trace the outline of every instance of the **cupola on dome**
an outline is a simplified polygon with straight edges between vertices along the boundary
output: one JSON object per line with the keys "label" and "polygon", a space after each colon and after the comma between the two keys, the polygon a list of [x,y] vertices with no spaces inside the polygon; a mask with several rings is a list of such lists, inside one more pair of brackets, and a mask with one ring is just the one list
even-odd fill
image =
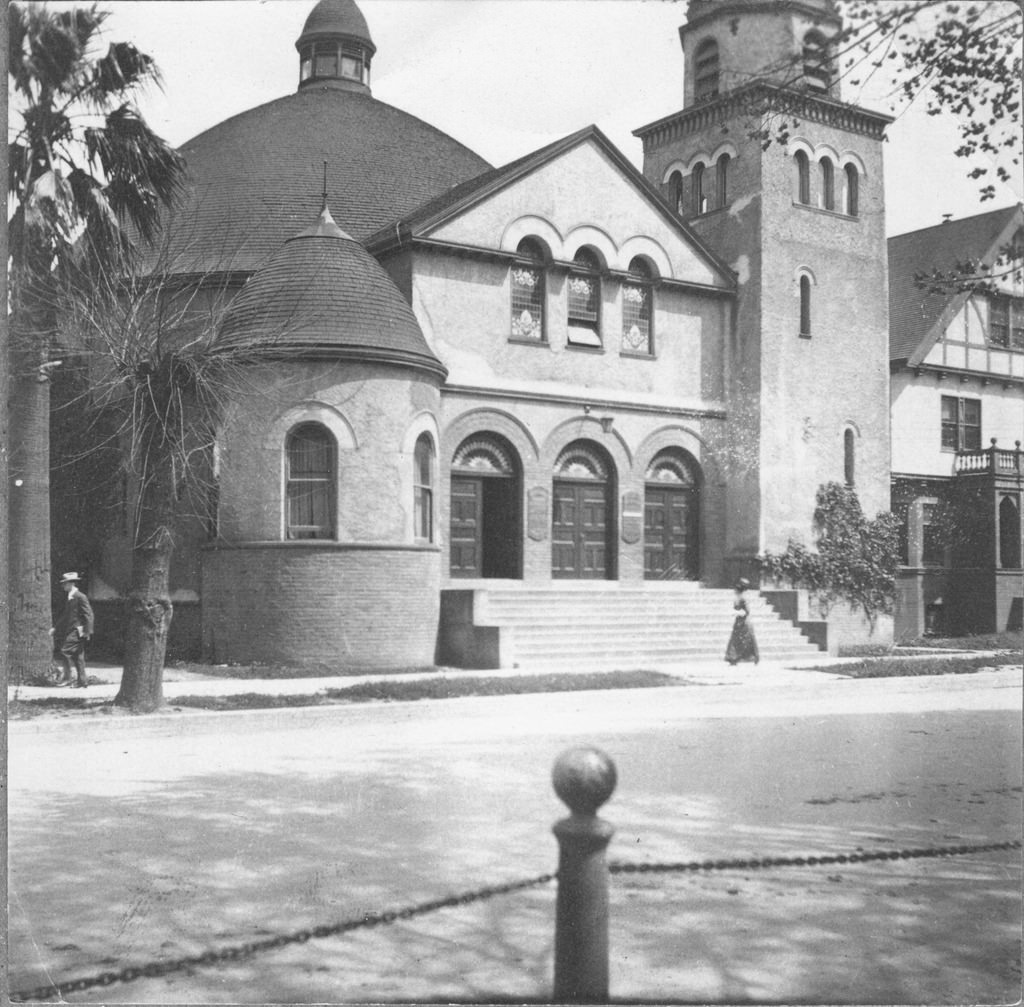
{"label": "cupola on dome", "polygon": [[256,271],[228,308],[216,342],[216,349],[250,353],[253,359],[344,359],[365,363],[390,364],[430,372],[443,380],[447,371],[429,348],[411,308],[381,265],[359,244],[335,223],[326,204],[317,222],[285,242],[264,267]]}
{"label": "cupola on dome", "polygon": [[376,51],[365,19],[354,0],[319,0],[307,19],[296,45],[300,55],[300,88],[316,84],[325,84],[369,92],[371,58]]}

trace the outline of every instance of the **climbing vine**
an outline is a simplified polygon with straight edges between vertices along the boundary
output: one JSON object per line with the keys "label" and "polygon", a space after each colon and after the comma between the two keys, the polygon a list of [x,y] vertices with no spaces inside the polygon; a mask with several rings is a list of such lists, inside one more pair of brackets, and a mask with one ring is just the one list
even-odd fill
{"label": "climbing vine", "polygon": [[895,578],[899,557],[899,521],[892,513],[882,511],[873,520],[865,517],[856,493],[852,488],[833,482],[818,487],[814,517],[814,550],[791,539],[784,553],[767,552],[760,557],[761,570],[766,578],[810,591],[825,611],[840,599],[861,610],[873,625],[880,614],[891,614],[895,603]]}

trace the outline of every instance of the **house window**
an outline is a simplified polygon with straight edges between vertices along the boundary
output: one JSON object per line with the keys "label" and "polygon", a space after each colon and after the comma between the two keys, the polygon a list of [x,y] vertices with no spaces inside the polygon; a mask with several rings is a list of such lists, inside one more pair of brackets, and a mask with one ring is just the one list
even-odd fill
{"label": "house window", "polygon": [[653,290],[651,284],[651,271],[643,259],[637,257],[632,260],[629,266],[631,281],[623,284],[622,301],[623,328],[622,335],[622,352],[646,355],[652,354],[652,312]]}
{"label": "house window", "polygon": [[851,164],[847,164],[844,169],[846,179],[845,200],[845,211],[848,216],[857,216],[859,212],[859,175],[856,167]]}
{"label": "house window", "polygon": [[544,267],[545,257],[543,249],[535,239],[525,238],[518,244],[517,253],[523,261],[514,263],[511,270],[511,338],[532,341],[544,341],[544,304],[545,296]]}
{"label": "house window", "polygon": [[1021,557],[1021,531],[1020,518],[1017,501],[1009,496],[1004,496],[1000,502],[998,511],[999,529],[999,564],[1002,569],[1018,569],[1022,566]]}
{"label": "house window", "polygon": [[936,503],[923,503],[921,507],[921,547],[920,560],[922,566],[944,566],[944,550],[941,538],[940,529],[936,521]]}
{"label": "house window", "polygon": [[600,334],[600,264],[595,254],[584,247],[574,255],[572,270],[568,278],[568,343],[572,345],[600,348],[602,344]]}
{"label": "house window", "polygon": [[695,55],[695,96],[697,100],[709,99],[719,95],[719,52],[717,43],[712,39],[707,39],[698,46]]}
{"label": "house window", "polygon": [[799,281],[800,318],[799,327],[799,335],[804,338],[810,338],[811,334],[811,280],[807,275],[801,275]]}
{"label": "house window", "polygon": [[943,450],[981,450],[981,401],[976,399],[961,398],[950,396],[941,396],[941,446]]}
{"label": "house window", "polygon": [[674,171],[669,178],[669,186],[668,197],[671,205],[675,212],[681,215],[683,212],[683,177],[680,171]]}
{"label": "house window", "polygon": [[794,156],[797,176],[797,199],[799,203],[806,205],[810,204],[810,171],[808,154],[801,150],[797,150]]}
{"label": "house window", "polygon": [[1020,350],[1024,350],[1024,299],[1001,296],[994,296],[989,299],[989,342],[995,346]]}
{"label": "house window", "polygon": [[716,165],[716,183],[717,207],[725,207],[727,204],[728,182],[728,172],[730,161],[730,156],[726,153],[722,153],[718,159]]}
{"label": "house window", "polygon": [[803,50],[803,77],[805,83],[810,89],[823,92],[829,89],[831,82],[831,60],[828,40],[822,33],[812,30],[804,37]]}
{"label": "house window", "polygon": [[705,212],[707,207],[704,192],[704,179],[705,167],[702,162],[698,162],[693,167],[691,175],[691,211],[695,216]]}
{"label": "house window", "polygon": [[434,536],[433,471],[434,465],[434,457],[433,442],[428,434],[421,434],[417,440],[414,453],[414,536],[418,541],[433,542]]}
{"label": "house window", "polygon": [[335,440],[326,428],[316,423],[304,423],[293,429],[286,440],[286,534],[288,539],[330,539],[334,537],[334,490],[336,466]]}
{"label": "house window", "polygon": [[855,486],[855,435],[853,430],[848,428],[844,433],[844,476],[845,484],[849,487]]}
{"label": "house window", "polygon": [[823,157],[819,162],[821,186],[821,196],[823,209],[835,210],[835,175],[833,162],[827,157]]}

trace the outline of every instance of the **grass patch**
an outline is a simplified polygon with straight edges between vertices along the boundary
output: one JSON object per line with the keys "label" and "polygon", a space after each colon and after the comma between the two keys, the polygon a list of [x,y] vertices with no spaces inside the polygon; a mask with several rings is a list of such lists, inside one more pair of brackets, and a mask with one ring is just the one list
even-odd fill
{"label": "grass patch", "polygon": [[168,705],[209,710],[269,709],[303,706],[320,706],[354,702],[409,701],[428,699],[446,699],[471,696],[497,696],[535,693],[659,687],[681,684],[670,675],[646,671],[582,674],[549,674],[505,677],[491,676],[439,678],[410,681],[379,681],[343,688],[331,688],[313,695],[268,695],[253,693],[223,696],[189,696],[176,698]]}
{"label": "grass patch", "polygon": [[1004,652],[985,656],[911,657],[886,657],[872,658],[844,665],[816,666],[811,670],[824,671],[853,678],[873,678],[962,674],[972,674],[984,668],[1012,666],[1021,667],[1020,654]]}
{"label": "grass patch", "polygon": [[433,666],[420,667],[414,666],[385,668],[320,664],[297,666],[270,664],[213,665],[186,661],[177,661],[167,666],[176,670],[221,679],[296,679],[330,677],[337,678],[367,674],[382,675],[421,673],[431,673],[439,670]]}
{"label": "grass patch", "polygon": [[984,634],[962,637],[921,637],[909,644],[915,648],[930,649],[993,650],[1013,650],[1019,653],[1024,651],[1024,632],[1018,630],[992,634]]}

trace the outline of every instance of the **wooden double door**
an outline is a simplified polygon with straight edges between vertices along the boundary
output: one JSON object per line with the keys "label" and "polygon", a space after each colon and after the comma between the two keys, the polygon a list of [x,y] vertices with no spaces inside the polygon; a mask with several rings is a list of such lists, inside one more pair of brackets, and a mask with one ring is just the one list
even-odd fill
{"label": "wooden double door", "polygon": [[518,481],[512,477],[500,475],[453,475],[451,482],[450,513],[450,573],[453,578],[517,578],[521,576],[520,551],[521,534]]}
{"label": "wooden double door", "polygon": [[553,486],[552,556],[552,577],[568,579],[603,579],[613,576],[611,535],[613,523],[609,488],[607,484],[601,483],[555,479]]}
{"label": "wooden double door", "polygon": [[700,574],[699,527],[699,494],[695,488],[672,486],[647,486],[645,495],[644,548],[645,578],[673,580],[686,579],[698,579]]}

